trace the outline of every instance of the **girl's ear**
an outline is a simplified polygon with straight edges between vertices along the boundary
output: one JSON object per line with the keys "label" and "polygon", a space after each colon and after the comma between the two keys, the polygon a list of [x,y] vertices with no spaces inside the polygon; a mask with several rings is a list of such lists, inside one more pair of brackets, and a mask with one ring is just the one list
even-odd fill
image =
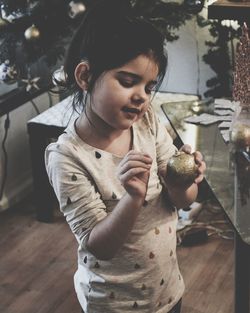
{"label": "girl's ear", "polygon": [[90,76],[90,71],[89,63],[87,62],[82,62],[78,64],[75,69],[75,78],[78,85],[82,90],[86,91],[88,88],[88,84]]}

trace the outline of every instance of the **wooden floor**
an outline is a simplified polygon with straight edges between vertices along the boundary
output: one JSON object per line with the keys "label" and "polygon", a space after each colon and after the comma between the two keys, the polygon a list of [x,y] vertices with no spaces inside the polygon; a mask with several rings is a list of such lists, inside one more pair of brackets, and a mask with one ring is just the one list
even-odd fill
{"label": "wooden floor", "polygon": [[[36,221],[32,203],[26,201],[15,208],[0,214],[0,313],[80,313],[80,308],[75,295],[73,284],[73,274],[76,268],[76,254],[77,244],[62,216],[57,215],[54,223],[50,224],[41,223]],[[207,242],[193,247],[178,246],[179,263],[186,283],[186,291],[184,296],[182,313],[233,313],[233,267],[234,263],[233,250],[233,240],[225,240],[218,236],[211,236]]]}

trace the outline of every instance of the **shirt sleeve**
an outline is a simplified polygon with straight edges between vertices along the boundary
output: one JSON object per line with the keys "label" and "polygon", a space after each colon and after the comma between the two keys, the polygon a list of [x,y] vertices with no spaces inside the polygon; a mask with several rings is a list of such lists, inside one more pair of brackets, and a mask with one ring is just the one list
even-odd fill
{"label": "shirt sleeve", "polygon": [[45,162],[48,175],[51,184],[59,201],[60,209],[63,213],[67,221],[79,244],[82,248],[86,249],[86,243],[91,231],[97,223],[107,216],[106,207],[101,198],[101,196],[96,187],[94,182],[88,172],[74,161],[74,158],[63,154],[55,150],[56,144],[52,144],[46,149],[45,156]]}

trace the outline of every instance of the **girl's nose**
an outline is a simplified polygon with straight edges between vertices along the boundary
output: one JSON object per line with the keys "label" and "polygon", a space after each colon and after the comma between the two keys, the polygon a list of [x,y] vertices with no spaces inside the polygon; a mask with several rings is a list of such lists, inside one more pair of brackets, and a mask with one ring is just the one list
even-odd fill
{"label": "girl's nose", "polygon": [[147,93],[146,95],[145,91],[138,91],[134,93],[132,97],[132,101],[136,104],[139,105],[143,103],[147,100]]}

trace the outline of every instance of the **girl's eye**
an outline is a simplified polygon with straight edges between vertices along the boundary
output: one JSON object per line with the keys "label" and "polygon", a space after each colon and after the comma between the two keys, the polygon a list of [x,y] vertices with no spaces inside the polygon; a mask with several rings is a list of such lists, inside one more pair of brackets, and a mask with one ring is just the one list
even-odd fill
{"label": "girl's eye", "polygon": [[[137,82],[133,80],[127,79],[120,79],[119,82],[123,87],[128,88],[132,88]],[[145,87],[145,91],[147,94],[151,94],[151,92],[155,90],[155,83],[151,83]]]}
{"label": "girl's eye", "polygon": [[133,86],[134,84],[134,82],[130,80],[121,80],[119,81],[121,85],[128,88]]}

